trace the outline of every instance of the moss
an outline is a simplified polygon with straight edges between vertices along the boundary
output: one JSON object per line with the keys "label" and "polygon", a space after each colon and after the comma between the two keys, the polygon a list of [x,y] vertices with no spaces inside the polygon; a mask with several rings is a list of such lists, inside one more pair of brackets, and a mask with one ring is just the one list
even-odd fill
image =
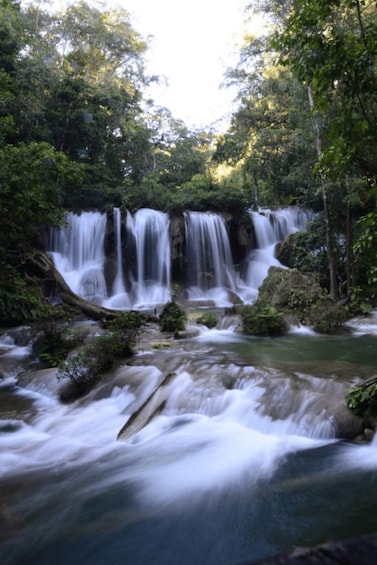
{"label": "moss", "polygon": [[271,306],[288,317],[292,317],[302,324],[311,326],[317,331],[324,333],[337,333],[343,329],[348,314],[346,309],[334,303],[330,298],[326,290],[321,287],[315,278],[304,275],[296,269],[284,269],[276,267],[271,267],[268,275],[260,287],[257,303],[260,307],[267,307]]}
{"label": "moss", "polygon": [[287,330],[287,326],[283,314],[279,312],[273,307],[262,307],[257,304],[245,309],[241,315],[243,323],[243,331],[248,334],[260,336],[276,336],[284,334]]}

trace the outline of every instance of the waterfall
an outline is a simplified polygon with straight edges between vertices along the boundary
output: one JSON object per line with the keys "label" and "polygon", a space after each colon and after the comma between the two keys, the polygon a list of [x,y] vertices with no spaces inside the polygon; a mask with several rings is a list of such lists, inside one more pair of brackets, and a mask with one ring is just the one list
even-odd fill
{"label": "waterfall", "polygon": [[134,240],[136,249],[136,262],[135,277],[132,283],[131,291],[133,307],[153,308],[157,305],[165,303],[170,299],[171,269],[169,227],[169,218],[167,214],[159,211],[144,208],[137,211],[133,216],[128,212],[127,219],[127,226]]}
{"label": "waterfall", "polygon": [[186,236],[186,256],[188,267],[188,274],[187,281],[189,298],[193,300],[204,299],[214,299],[217,305],[223,302],[226,306],[231,302],[227,291],[236,292],[235,275],[230,244],[223,217],[219,214],[199,212],[184,212]]}
{"label": "waterfall", "polygon": [[107,219],[106,214],[97,212],[83,212],[79,215],[69,212],[66,218],[66,225],[59,229],[52,230],[50,239],[49,252],[57,268],[63,276],[72,291],[90,301],[101,302],[107,295],[106,285],[103,272],[105,258],[104,249],[104,241]]}
{"label": "waterfall", "polygon": [[[105,213],[95,212],[67,213],[66,225],[59,229],[52,230],[48,250],[57,268],[73,291],[86,299],[114,309],[152,309],[170,300],[171,282],[171,263],[170,220],[167,213],[145,208],[139,210],[134,214],[127,212],[126,229],[122,229],[122,218],[120,208],[114,208],[114,263],[106,262],[107,266],[114,265],[114,269],[108,272],[114,274],[113,284],[107,289],[105,278],[105,240],[107,217]],[[256,300],[260,286],[272,265],[282,266],[275,257],[275,245],[291,233],[304,228],[311,214],[298,208],[291,207],[275,211],[263,210],[250,212],[250,220],[254,227],[256,247],[246,258],[242,265],[243,270],[240,274],[234,265],[230,242],[224,219],[219,213],[188,211],[184,213],[185,235],[184,262],[186,266],[185,292],[188,299],[206,305],[221,307],[230,306],[236,302],[251,303]]]}
{"label": "waterfall", "polygon": [[121,229],[121,212],[119,208],[114,208],[113,212],[114,222],[114,226],[116,249],[116,274],[113,285],[113,294],[120,294],[125,293],[125,288],[123,272],[123,256],[122,252]]}
{"label": "waterfall", "polygon": [[267,210],[261,210],[260,212],[250,211],[251,218],[253,223],[257,247],[249,255],[246,262],[246,273],[244,277],[246,287],[257,296],[258,289],[267,275],[268,271],[271,266],[284,267],[276,258],[275,253],[276,244],[283,240],[286,236],[305,228],[305,225],[312,215],[310,212],[301,209],[297,207],[291,207],[275,211]]}

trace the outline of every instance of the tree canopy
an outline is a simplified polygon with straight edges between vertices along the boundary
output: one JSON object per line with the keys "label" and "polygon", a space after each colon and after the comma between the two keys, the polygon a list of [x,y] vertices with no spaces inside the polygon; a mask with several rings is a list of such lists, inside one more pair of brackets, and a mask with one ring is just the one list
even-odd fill
{"label": "tree canopy", "polygon": [[67,209],[122,207],[133,210],[146,206],[177,213],[187,209],[226,211],[241,214],[252,206],[303,205],[323,215],[325,230],[307,238],[307,242],[323,237],[322,246],[327,252],[328,276],[320,276],[332,294],[365,295],[373,301],[377,291],[376,148],[377,100],[376,68],[377,52],[377,14],[372,0],[262,0],[247,6],[246,13],[251,19],[256,11],[265,15],[267,25],[259,36],[246,35],[237,66],[227,71],[225,82],[238,88],[237,107],[226,132],[190,131],[185,124],[145,97],[145,86],[159,78],[146,76],[144,59],[149,43],[134,29],[127,10],[101,9],[80,1],[60,12],[44,11],[40,4],[23,5],[13,0],[0,0],[0,209],[4,219],[0,242],[0,260],[8,281],[21,274],[22,256],[29,245],[39,245],[42,226],[58,225]]}

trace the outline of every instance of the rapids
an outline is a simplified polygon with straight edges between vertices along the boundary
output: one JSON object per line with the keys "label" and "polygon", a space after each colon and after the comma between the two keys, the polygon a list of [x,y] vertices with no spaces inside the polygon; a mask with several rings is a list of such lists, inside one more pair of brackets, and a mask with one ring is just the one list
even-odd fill
{"label": "rapids", "polygon": [[[343,400],[351,385],[375,373],[377,335],[357,322],[360,331],[346,337],[324,337],[302,332],[275,339],[246,337],[226,330],[206,330],[197,338],[171,342],[170,348],[154,350],[147,340],[140,341],[136,355],[117,369],[86,398],[66,406],[58,401],[56,376],[51,372],[43,381],[33,380],[23,388],[22,371],[32,360],[30,347],[16,345],[10,332],[1,336],[0,421],[0,562],[4,565],[35,563],[42,565],[130,564],[183,565],[233,565],[254,561],[277,552],[377,531],[377,498],[375,484],[377,465],[377,442],[361,445],[337,438],[332,407]],[[168,398],[162,410],[146,426],[125,441],[116,441],[119,430],[169,372],[176,376],[168,382]]]}

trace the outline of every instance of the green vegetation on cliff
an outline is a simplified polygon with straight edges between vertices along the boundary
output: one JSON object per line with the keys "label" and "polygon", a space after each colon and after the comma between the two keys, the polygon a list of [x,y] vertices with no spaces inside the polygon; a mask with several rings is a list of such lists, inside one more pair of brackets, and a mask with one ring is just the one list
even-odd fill
{"label": "green vegetation on cliff", "polygon": [[148,206],[178,214],[187,209],[229,212],[239,219],[251,205],[273,206],[299,204],[321,213],[322,222],[305,235],[291,237],[296,254],[294,267],[319,274],[319,281],[335,302],[339,296],[366,298],[373,306],[377,299],[376,255],[377,225],[376,193],[377,107],[377,18],[373,3],[322,0],[289,2],[283,10],[281,1],[255,2],[247,8],[250,16],[259,9],[270,21],[261,37],[246,36],[238,64],[227,72],[227,82],[238,89],[238,105],[225,132],[191,131],[165,108],[158,107],[144,97],[146,86],[159,78],[145,76],[144,65],[147,43],[133,27],[127,10],[98,9],[80,0],[61,13],[45,12],[40,4],[0,1],[0,212],[3,224],[0,236],[0,317],[3,324],[34,320],[49,313],[41,295],[48,289],[33,290],[23,267],[29,246],[43,247],[44,229],[60,223],[67,209],[97,208],[103,210],[116,206],[133,211]]}

